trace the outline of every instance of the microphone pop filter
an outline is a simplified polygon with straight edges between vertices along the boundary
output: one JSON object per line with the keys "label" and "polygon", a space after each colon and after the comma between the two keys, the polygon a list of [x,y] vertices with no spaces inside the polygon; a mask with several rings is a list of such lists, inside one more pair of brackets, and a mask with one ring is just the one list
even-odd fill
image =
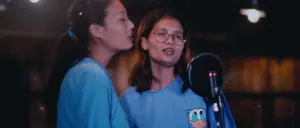
{"label": "microphone pop filter", "polygon": [[210,53],[202,53],[197,56],[191,60],[191,61],[187,67],[187,76],[188,74],[189,86],[190,84],[192,90],[198,95],[203,97],[207,100],[211,100],[215,98],[215,94],[211,91],[214,90],[210,85],[210,78],[209,76],[211,71],[214,71],[216,80],[215,84],[218,88],[220,91],[223,87],[224,83],[224,75],[223,66],[221,61],[218,56],[215,55]]}

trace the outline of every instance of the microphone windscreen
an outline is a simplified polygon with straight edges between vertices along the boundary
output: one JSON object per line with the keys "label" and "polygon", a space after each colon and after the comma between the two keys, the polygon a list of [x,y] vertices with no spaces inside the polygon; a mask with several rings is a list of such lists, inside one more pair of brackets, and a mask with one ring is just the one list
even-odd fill
{"label": "microphone windscreen", "polygon": [[223,66],[220,59],[215,55],[210,53],[202,53],[192,59],[187,68],[188,77],[189,81],[190,88],[198,95],[204,97],[208,100],[212,99],[213,98],[212,89],[210,85],[209,72],[210,71],[215,71],[216,73],[216,84],[221,90],[224,84],[224,75]]}

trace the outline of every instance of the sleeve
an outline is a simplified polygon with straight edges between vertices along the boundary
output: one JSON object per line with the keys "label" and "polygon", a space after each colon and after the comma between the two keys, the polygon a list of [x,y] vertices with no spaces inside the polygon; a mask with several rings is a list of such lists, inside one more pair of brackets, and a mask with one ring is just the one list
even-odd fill
{"label": "sleeve", "polygon": [[110,120],[110,107],[111,103],[110,98],[111,93],[110,87],[109,89],[110,84],[106,77],[96,72],[84,72],[77,76],[77,79],[76,84],[77,84],[75,103],[77,108],[76,109],[79,113],[77,118],[81,122],[79,126],[76,127],[80,128],[109,128],[111,127]]}
{"label": "sleeve", "polygon": [[130,102],[128,101],[128,97],[126,96],[126,92],[125,92],[120,96],[119,100],[120,98],[120,102],[126,115],[127,119],[129,123],[130,128],[136,128],[136,126],[131,110],[130,106]]}

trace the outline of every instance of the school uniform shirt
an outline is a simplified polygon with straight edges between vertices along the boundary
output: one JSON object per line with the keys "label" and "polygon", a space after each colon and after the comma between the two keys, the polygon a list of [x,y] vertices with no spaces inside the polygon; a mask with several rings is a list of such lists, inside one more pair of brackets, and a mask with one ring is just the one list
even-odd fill
{"label": "school uniform shirt", "polygon": [[58,105],[58,114],[57,127],[60,128],[128,128],[129,126],[127,121],[123,110],[121,106],[108,74],[105,68],[98,63],[92,59],[87,57],[82,60],[67,72],[61,86],[60,91]]}
{"label": "school uniform shirt", "polygon": [[[195,94],[192,90],[188,89],[182,94],[181,90],[183,83],[182,79],[178,76],[167,86],[157,91],[147,91],[140,93],[136,92],[136,88],[132,87],[128,89],[120,96],[120,100],[124,110],[127,115],[128,120],[131,128],[207,128],[210,122],[210,128],[216,128],[216,121],[211,107],[207,108],[207,106],[203,98]],[[229,108],[224,108],[226,128],[234,128],[236,127],[230,112]],[[207,121],[209,117],[210,121]],[[227,107],[229,105],[224,105]]]}

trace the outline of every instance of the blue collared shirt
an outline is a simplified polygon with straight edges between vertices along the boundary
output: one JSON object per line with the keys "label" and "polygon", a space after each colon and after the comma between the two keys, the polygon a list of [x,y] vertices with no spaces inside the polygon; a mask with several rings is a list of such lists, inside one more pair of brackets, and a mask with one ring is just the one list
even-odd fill
{"label": "blue collared shirt", "polygon": [[106,69],[95,61],[90,58],[85,58],[68,71],[62,83],[59,96],[58,107],[58,114],[57,127],[60,128],[128,128],[128,123],[125,116],[124,112],[121,106]]}

